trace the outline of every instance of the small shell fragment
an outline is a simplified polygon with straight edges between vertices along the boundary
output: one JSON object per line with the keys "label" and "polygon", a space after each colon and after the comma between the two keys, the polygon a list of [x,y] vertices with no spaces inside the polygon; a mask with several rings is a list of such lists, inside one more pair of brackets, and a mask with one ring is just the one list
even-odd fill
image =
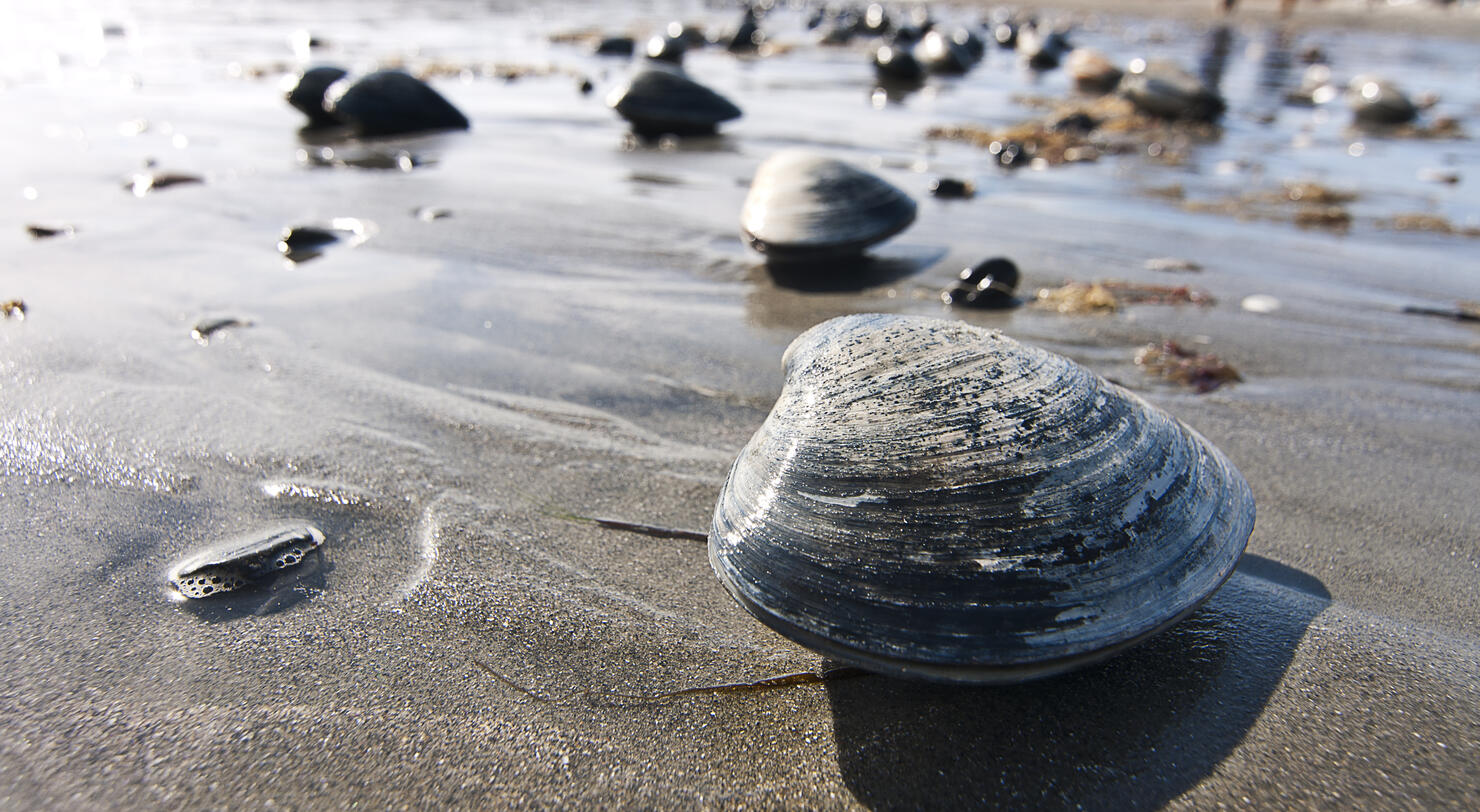
{"label": "small shell fragment", "polygon": [[1254,294],[1245,297],[1241,302],[1241,308],[1249,312],[1263,314],[1271,313],[1281,308],[1281,302],[1276,297],[1264,294]]}
{"label": "small shell fragment", "polygon": [[240,590],[260,583],[278,572],[297,566],[313,551],[324,543],[324,534],[316,528],[308,525],[300,525],[263,535],[256,535],[210,547],[192,554],[172,567],[167,576],[170,583],[179,594],[189,599],[199,599]]}

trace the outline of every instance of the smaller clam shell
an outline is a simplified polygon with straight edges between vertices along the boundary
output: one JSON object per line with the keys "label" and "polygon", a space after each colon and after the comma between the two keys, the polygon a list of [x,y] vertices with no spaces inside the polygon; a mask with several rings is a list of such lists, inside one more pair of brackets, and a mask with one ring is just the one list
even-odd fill
{"label": "smaller clam shell", "polygon": [[369,74],[352,83],[343,78],[328,89],[324,105],[333,115],[347,124],[359,135],[365,137],[382,137],[443,130],[464,130],[470,127],[468,119],[440,94],[424,82],[402,71],[386,70]]}
{"label": "smaller clam shell", "polygon": [[783,150],[763,162],[756,172],[741,213],[742,233],[754,250],[779,258],[842,256],[855,254],[904,230],[915,220],[916,202],[899,189],[880,178],[843,161],[803,149]]}
{"label": "smaller clam shell", "polygon": [[641,135],[675,134],[682,135],[714,133],[720,123],[741,117],[741,110],[727,99],[712,90],[673,70],[649,69],[636,74],[627,85],[617,88],[608,97],[608,105],[630,123],[633,130]]}
{"label": "smaller clam shell", "polygon": [[1364,75],[1353,78],[1348,88],[1347,103],[1352,110],[1357,123],[1371,125],[1397,125],[1410,122],[1417,116],[1418,108],[1404,93],[1391,83],[1373,76]]}
{"label": "smaller clam shell", "polygon": [[593,53],[602,56],[610,56],[629,57],[634,53],[636,45],[634,39],[628,36],[611,36],[602,38],[594,47]]}
{"label": "smaller clam shell", "polygon": [[1188,72],[1173,64],[1162,62],[1143,63],[1138,60],[1120,83],[1120,91],[1141,112],[1161,118],[1197,121],[1213,121],[1225,111],[1226,105],[1221,97]]}
{"label": "smaller clam shell", "polygon": [[282,529],[264,535],[252,536],[228,542],[196,552],[174,565],[167,576],[171,585],[186,598],[199,599],[251,587],[280,571],[294,567],[301,563],[309,553],[324,544],[324,534],[315,527],[304,525]]}

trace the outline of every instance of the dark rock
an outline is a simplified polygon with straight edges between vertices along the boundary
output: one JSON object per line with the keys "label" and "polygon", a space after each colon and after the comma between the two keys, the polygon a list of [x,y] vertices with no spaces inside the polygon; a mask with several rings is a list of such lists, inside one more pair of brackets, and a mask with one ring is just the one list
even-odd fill
{"label": "dark rock", "polygon": [[933,196],[946,199],[969,199],[975,195],[975,186],[971,182],[954,178],[946,178],[942,177],[931,182],[929,189]]}
{"label": "dark rock", "polygon": [[987,309],[1002,309],[1016,306],[1021,303],[1014,294],[1020,276],[1016,265],[1006,258],[997,257],[988,259],[960,272],[957,284],[942,293],[941,298],[947,304],[968,306]]}
{"label": "dark rock", "polygon": [[634,38],[625,36],[615,36],[602,38],[593,49],[596,55],[608,56],[631,57],[636,48]]}
{"label": "dark rock", "polygon": [[876,74],[880,81],[902,83],[917,83],[924,79],[925,70],[909,49],[891,45],[883,45],[876,50],[873,62]]}
{"label": "dark rock", "polygon": [[650,38],[646,44],[645,53],[649,59],[674,64],[681,64],[688,46],[684,38],[660,34]]}

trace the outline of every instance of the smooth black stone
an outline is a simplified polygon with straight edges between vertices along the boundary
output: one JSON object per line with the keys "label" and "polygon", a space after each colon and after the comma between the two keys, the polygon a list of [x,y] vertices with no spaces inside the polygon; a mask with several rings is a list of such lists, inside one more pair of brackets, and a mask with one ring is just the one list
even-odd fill
{"label": "smooth black stone", "polygon": [[635,40],[631,37],[618,36],[604,38],[595,46],[594,53],[598,55],[609,56],[623,56],[630,57],[635,51]]}
{"label": "smooth black stone", "polygon": [[287,102],[293,107],[306,115],[309,119],[310,126],[319,127],[333,126],[341,123],[339,118],[325,108],[325,94],[329,87],[347,75],[347,70],[332,66],[320,66],[305,71],[286,95]]}

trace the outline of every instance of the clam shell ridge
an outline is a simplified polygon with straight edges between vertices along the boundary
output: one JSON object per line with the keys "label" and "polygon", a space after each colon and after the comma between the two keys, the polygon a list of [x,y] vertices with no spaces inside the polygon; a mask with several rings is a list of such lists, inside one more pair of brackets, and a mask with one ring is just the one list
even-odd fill
{"label": "clam shell ridge", "polygon": [[798,337],[785,353],[786,384],[770,415],[740,454],[719,496],[709,540],[710,562],[729,591],[746,609],[777,631],[826,654],[885,673],[956,682],[1010,682],[1069,670],[1142,640],[1189,614],[1231,574],[1254,524],[1254,501],[1243,477],[1212,444],[1173,418],[1063,357],[966,324],[915,317],[861,314],[827,321]]}
{"label": "clam shell ridge", "polygon": [[754,249],[770,255],[785,257],[853,254],[903,231],[916,219],[916,202],[899,189],[880,178],[839,160],[805,150],[796,149],[777,152],[758,167],[741,213],[741,231]]}

